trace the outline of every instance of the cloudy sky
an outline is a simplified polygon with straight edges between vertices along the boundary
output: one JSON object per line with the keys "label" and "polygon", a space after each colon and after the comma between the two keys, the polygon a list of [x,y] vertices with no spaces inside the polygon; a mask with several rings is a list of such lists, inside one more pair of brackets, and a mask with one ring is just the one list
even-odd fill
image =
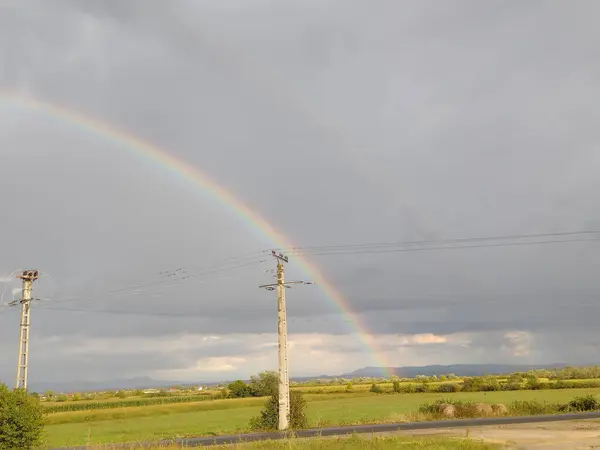
{"label": "cloudy sky", "polygon": [[[5,0],[0,4],[0,274],[5,282],[3,302],[18,296],[18,283],[9,276],[17,268],[36,268],[44,272],[36,286],[31,335],[30,381],[101,380],[145,375],[170,380],[232,379],[276,367],[276,306],[274,293],[258,289],[259,284],[272,282],[274,263],[260,251],[279,246],[226,203],[143,153],[31,104],[41,101],[139,139],[198,169],[299,246],[336,245],[600,229],[599,178],[600,83],[598,1],[529,1],[241,0],[48,2]],[[354,315],[345,313],[320,286],[303,286],[287,291],[292,375],[337,374],[366,366],[504,362],[599,362],[597,332],[600,249],[595,242],[533,246],[307,257],[314,273],[305,273],[292,256],[286,272],[289,279],[326,278],[337,289]],[[0,378],[12,384],[17,356],[18,310],[0,307]],[[358,318],[369,335],[362,335],[351,317]]]}

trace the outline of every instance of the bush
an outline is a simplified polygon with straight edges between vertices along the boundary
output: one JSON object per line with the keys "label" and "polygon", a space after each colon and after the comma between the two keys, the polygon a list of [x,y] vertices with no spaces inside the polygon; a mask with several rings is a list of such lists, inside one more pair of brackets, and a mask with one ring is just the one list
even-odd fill
{"label": "bush", "polygon": [[383,392],[382,388],[378,385],[374,383],[371,385],[370,392],[377,393],[381,393]]}
{"label": "bush", "polygon": [[600,404],[594,395],[590,394],[586,396],[576,397],[567,404],[569,411],[576,411],[580,412],[589,411],[594,411],[600,409]]}
{"label": "bush", "polygon": [[393,383],[393,391],[396,393],[400,393],[401,391],[400,383],[399,380],[394,380]]}
{"label": "bush", "polygon": [[516,382],[509,382],[507,383],[501,384],[500,388],[501,388],[502,391],[513,391],[520,390],[522,389],[522,385],[520,383]]}
{"label": "bush", "polygon": [[446,383],[438,386],[437,391],[437,392],[442,393],[446,393],[459,392],[461,388],[459,384],[455,383]]}
{"label": "bush", "polygon": [[4,384],[0,384],[0,449],[19,449],[28,450],[36,447],[40,445],[44,425],[43,410],[39,400],[30,395],[24,390],[20,389],[11,391]]}
{"label": "bush", "polygon": [[[250,420],[250,428],[253,430],[277,430],[279,418],[279,395],[276,393],[269,398],[259,416],[255,417]],[[290,412],[289,425],[291,429],[299,429],[308,427],[308,421],[305,414],[306,401],[300,391],[290,390]]]}
{"label": "bush", "polygon": [[542,386],[538,379],[534,376],[530,376],[527,380],[526,385],[526,389],[531,390],[538,390],[542,388]]}
{"label": "bush", "polygon": [[439,413],[440,405],[445,404],[452,404],[457,403],[450,399],[438,399],[431,403],[426,403],[419,406],[418,411],[419,413],[426,414],[438,415]]}
{"label": "bush", "polygon": [[540,415],[557,413],[563,409],[561,405],[555,404],[542,403],[537,401],[515,401],[509,405],[509,410],[511,414],[516,415]]}
{"label": "bush", "polygon": [[424,393],[429,392],[429,389],[427,383],[423,383],[421,384],[416,386],[414,392],[420,393]]}

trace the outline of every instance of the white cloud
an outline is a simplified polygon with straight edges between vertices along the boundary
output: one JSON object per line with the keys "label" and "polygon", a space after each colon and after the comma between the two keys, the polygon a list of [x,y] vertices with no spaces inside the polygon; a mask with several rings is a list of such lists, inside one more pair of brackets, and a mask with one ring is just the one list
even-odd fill
{"label": "white cloud", "polygon": [[413,336],[410,341],[416,344],[428,345],[429,344],[441,344],[447,342],[447,338],[443,336],[439,336],[429,333],[425,334],[418,334]]}

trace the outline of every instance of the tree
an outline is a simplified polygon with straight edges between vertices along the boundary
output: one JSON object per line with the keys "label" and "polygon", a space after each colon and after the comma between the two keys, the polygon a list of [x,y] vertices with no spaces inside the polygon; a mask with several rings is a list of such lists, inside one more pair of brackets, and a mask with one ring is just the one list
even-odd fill
{"label": "tree", "polygon": [[400,381],[398,380],[394,380],[393,383],[393,390],[395,393],[399,393],[401,392]]}
{"label": "tree", "polygon": [[[279,412],[279,398],[278,391],[269,397],[259,416],[251,418],[250,427],[253,430],[275,430],[278,428]],[[299,429],[308,427],[308,422],[305,413],[306,402],[301,392],[294,390],[290,390],[290,410],[289,425],[291,429]]]}
{"label": "tree", "polygon": [[242,380],[238,380],[229,384],[227,387],[229,394],[228,396],[231,398],[237,398],[252,397],[252,388]]}
{"label": "tree", "polygon": [[0,384],[0,449],[20,449],[27,450],[40,446],[44,423],[43,408],[38,399],[28,394],[26,390],[20,389],[10,391],[5,384]]}
{"label": "tree", "polygon": [[278,392],[278,388],[279,378],[278,373],[274,371],[264,371],[256,375],[251,376],[250,385],[253,395],[259,397],[266,396],[270,396]]}

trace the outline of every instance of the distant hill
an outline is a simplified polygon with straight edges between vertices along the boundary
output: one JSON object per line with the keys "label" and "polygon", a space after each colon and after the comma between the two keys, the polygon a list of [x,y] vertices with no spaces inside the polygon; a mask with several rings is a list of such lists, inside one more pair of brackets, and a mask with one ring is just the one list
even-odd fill
{"label": "distant hill", "polygon": [[105,381],[93,381],[49,382],[30,382],[28,388],[31,392],[42,392],[49,391],[60,392],[95,391],[99,391],[121,389],[132,389],[155,388],[167,387],[180,385],[185,383],[174,381],[155,380],[147,377],[136,377],[138,378],[107,380]]}
{"label": "distant hill", "polygon": [[537,369],[553,369],[565,367],[569,364],[563,363],[553,363],[555,364],[539,365],[532,364],[528,365],[492,364],[467,364],[445,365],[414,366],[386,368],[376,367],[367,367],[359,369],[347,374],[341,376],[346,378],[359,377],[379,377],[391,373],[399,377],[412,378],[418,375],[425,375],[429,376],[453,373],[458,376],[481,376],[487,374],[500,374],[516,372],[522,372]]}
{"label": "distant hill", "polygon": [[[543,365],[479,364],[436,365],[383,368],[379,367],[365,367],[346,374],[338,375],[325,375],[306,377],[291,377],[295,381],[307,381],[317,379],[340,378],[379,377],[392,373],[400,377],[412,378],[418,375],[437,375],[453,373],[458,376],[481,376],[487,374],[499,374],[517,372],[522,372],[535,369],[552,369],[565,367],[569,364],[555,363]],[[155,388],[194,384],[213,385],[221,383],[225,384],[234,381],[206,381],[200,380],[196,383],[176,381],[155,380],[147,377],[98,381],[42,382],[30,381],[29,390],[35,392],[43,392],[49,390],[57,392],[101,391],[105,390]]]}

